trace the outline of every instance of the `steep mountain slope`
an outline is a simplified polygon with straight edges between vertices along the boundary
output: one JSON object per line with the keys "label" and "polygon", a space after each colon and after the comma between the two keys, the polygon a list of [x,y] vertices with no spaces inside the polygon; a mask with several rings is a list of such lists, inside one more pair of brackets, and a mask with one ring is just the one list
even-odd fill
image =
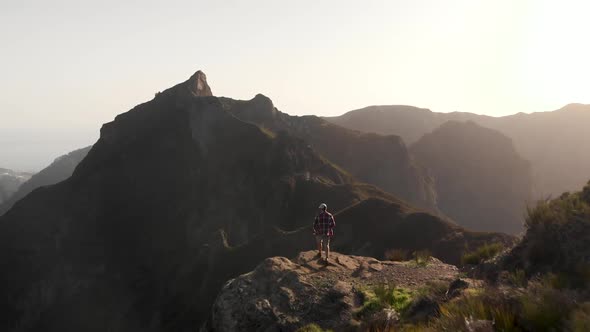
{"label": "steep mountain slope", "polygon": [[391,134],[400,135],[408,144],[412,144],[425,134],[430,132],[447,121],[472,121],[482,126],[497,130],[512,139],[517,150],[525,159],[531,161],[535,183],[535,196],[541,198],[550,195],[557,196],[566,191],[572,191],[585,183],[590,174],[590,154],[586,152],[590,149],[590,134],[586,124],[590,122],[590,105],[571,104],[555,111],[526,114],[522,113],[501,117],[493,117],[468,113],[437,113],[429,110],[406,106],[373,106],[350,112],[338,117],[327,118],[329,121],[348,128],[387,135]]}
{"label": "steep mountain slope", "polygon": [[513,147],[511,140],[497,131],[482,127],[472,122],[463,123],[451,121],[446,123],[431,133],[424,136],[411,147],[411,151],[421,163],[431,169],[436,179],[436,188],[439,195],[439,205],[442,210],[461,225],[470,229],[488,231],[492,230],[512,233],[521,232],[526,204],[531,200],[532,182],[529,163],[520,157]]}
{"label": "steep mountain slope", "polygon": [[431,178],[427,172],[413,161],[404,143],[400,137],[391,135],[386,136],[361,133],[331,124],[327,121],[315,116],[290,116],[277,110],[270,99],[262,95],[258,95],[250,101],[239,101],[225,98],[221,99],[226,109],[237,117],[245,121],[250,122],[275,133],[285,131],[294,136],[303,139],[310,144],[312,148],[362,181],[375,185],[393,194],[406,200],[412,204],[433,211],[437,211],[436,202],[436,196]]}
{"label": "steep mountain slope", "polygon": [[9,199],[4,202],[4,205],[0,200],[0,216],[10,209],[16,202],[24,197],[35,189],[39,187],[54,184],[62,181],[66,179],[71,175],[78,164],[87,154],[91,147],[88,147],[79,149],[59,157],[50,165],[31,177],[19,187],[17,191]]}
{"label": "steep mountain slope", "polygon": [[[215,296],[224,281],[252,269],[263,258],[276,255],[291,256],[303,248],[313,248],[309,225],[319,202],[325,200],[333,211],[345,210],[336,214],[339,235],[333,245],[355,252],[370,252],[379,256],[388,247],[409,248],[432,244],[421,239],[433,239],[432,251],[443,259],[457,260],[463,250],[488,242],[513,240],[507,235],[471,233],[426,213],[417,212],[405,203],[370,185],[360,184],[319,155],[305,142],[286,133],[272,134],[227,112],[218,98],[212,96],[203,73],[198,71],[187,81],[160,93],[151,101],[139,105],[102,127],[100,138],[69,178],[62,182],[34,190],[0,218],[0,313],[0,330],[63,331],[160,331],[197,330],[207,314]],[[389,243],[389,237],[395,234],[407,242]]]}
{"label": "steep mountain slope", "polygon": [[22,185],[25,182],[32,176],[32,174],[23,172],[16,172],[10,169],[0,168],[0,206],[12,197]]}
{"label": "steep mountain slope", "polygon": [[554,273],[560,275],[562,282],[571,283],[573,287],[590,286],[590,248],[588,244],[590,240],[590,180],[582,190],[572,193],[566,193],[557,198],[538,202],[537,206],[528,209],[526,219],[526,232],[523,238],[501,262],[502,267],[510,270],[523,269],[529,277],[541,273]]}

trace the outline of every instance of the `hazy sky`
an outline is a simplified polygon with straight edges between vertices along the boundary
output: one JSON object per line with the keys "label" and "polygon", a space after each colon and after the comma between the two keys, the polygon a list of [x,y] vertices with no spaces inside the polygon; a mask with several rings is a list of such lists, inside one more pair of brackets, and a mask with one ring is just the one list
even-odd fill
{"label": "hazy sky", "polygon": [[206,73],[214,94],[248,100],[258,92],[269,96],[280,110],[292,114],[334,115],[373,104],[408,104],[443,112],[464,111],[497,116],[519,112],[550,111],[572,102],[590,103],[590,44],[589,3],[585,1],[479,1],[473,0],[339,1],[145,1],[2,1],[0,8],[0,167],[30,170],[39,170],[61,154],[93,143],[98,137],[100,125],[141,102],[151,99],[155,93],[186,79],[199,68]]}

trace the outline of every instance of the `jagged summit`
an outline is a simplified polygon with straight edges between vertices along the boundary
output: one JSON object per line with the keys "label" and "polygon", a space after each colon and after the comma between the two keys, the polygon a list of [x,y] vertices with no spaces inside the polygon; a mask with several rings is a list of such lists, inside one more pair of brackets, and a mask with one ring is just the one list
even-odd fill
{"label": "jagged summit", "polygon": [[156,93],[156,97],[160,96],[170,96],[173,98],[199,97],[209,97],[213,96],[211,89],[207,82],[206,74],[202,71],[198,70],[187,80],[181,83],[179,83],[161,92]]}
{"label": "jagged summit", "polygon": [[185,83],[191,93],[196,96],[213,96],[211,89],[207,82],[207,78],[204,72],[199,70],[193,74]]}

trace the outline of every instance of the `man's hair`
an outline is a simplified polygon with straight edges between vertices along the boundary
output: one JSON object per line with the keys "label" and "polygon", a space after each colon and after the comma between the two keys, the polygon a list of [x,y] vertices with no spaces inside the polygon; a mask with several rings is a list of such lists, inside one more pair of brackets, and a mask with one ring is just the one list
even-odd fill
{"label": "man's hair", "polygon": [[327,210],[327,205],[325,203],[321,203],[319,207],[319,209],[321,209],[325,211]]}

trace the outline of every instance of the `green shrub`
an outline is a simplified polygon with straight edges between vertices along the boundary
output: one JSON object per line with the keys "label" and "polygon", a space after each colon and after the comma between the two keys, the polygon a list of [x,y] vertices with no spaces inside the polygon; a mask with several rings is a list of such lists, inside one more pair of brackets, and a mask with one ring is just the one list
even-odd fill
{"label": "green shrub", "polygon": [[475,265],[480,263],[493,257],[502,251],[504,247],[502,243],[494,243],[490,244],[486,244],[478,248],[474,251],[467,253],[463,255],[461,260],[463,265]]}
{"label": "green shrub", "polygon": [[407,324],[400,327],[396,330],[394,331],[403,332],[437,332],[435,329],[424,324],[415,325],[409,324]]}
{"label": "green shrub", "polygon": [[549,199],[542,200],[537,202],[536,206],[532,207],[527,207],[525,221],[525,226],[529,229],[539,225],[560,224],[564,224],[573,219],[582,218],[588,219],[590,216],[590,182],[582,192],[574,193],[573,194],[567,193],[562,194],[559,198],[551,200]]}
{"label": "green shrub", "polygon": [[590,182],[589,180],[587,184],[583,189],[581,195],[582,200],[588,204],[590,204]]}
{"label": "green shrub", "polygon": [[396,288],[393,292],[393,298],[391,304],[390,302],[391,307],[397,311],[398,312],[403,312],[408,308],[412,301],[412,295],[411,291],[408,290],[403,288]]}
{"label": "green shrub", "polygon": [[527,330],[536,331],[542,331],[563,330],[567,319],[575,305],[574,299],[566,293],[558,289],[552,287],[549,283],[542,282],[536,284],[532,287],[529,287],[529,291],[524,294],[520,298],[521,308],[520,319]]}
{"label": "green shrub", "polygon": [[446,303],[440,306],[440,317],[434,320],[430,325],[434,330],[465,331],[465,318],[471,318],[478,320],[489,320],[494,321],[496,330],[501,331],[519,331],[516,322],[517,317],[514,306],[502,297],[498,295],[497,290],[487,290],[478,294],[469,294],[455,300]]}
{"label": "green shrub", "polygon": [[431,255],[430,251],[426,250],[421,250],[413,253],[414,259],[417,266],[427,266],[428,263],[431,257]]}
{"label": "green shrub", "polygon": [[397,287],[391,284],[387,285],[379,285],[372,288],[372,289],[363,291],[363,304],[357,313],[358,317],[364,318],[372,315],[384,309],[390,308],[395,310],[399,313],[401,313],[407,309],[411,303],[413,295],[411,291],[404,288]]}
{"label": "green shrub", "polygon": [[[404,325],[400,331],[466,331],[465,319],[494,321],[494,331],[572,331],[576,332],[590,331],[590,303],[587,298],[589,294],[570,289],[561,288],[562,284],[558,275],[548,275],[540,279],[528,281],[528,287],[515,293],[495,288],[488,288],[476,293],[469,293],[445,303],[439,304],[440,316],[432,317],[429,322],[416,325]],[[585,296],[586,302],[579,302]]]}
{"label": "green shrub", "polygon": [[562,289],[569,288],[570,283],[569,278],[566,274],[560,273],[548,273],[543,276],[538,284],[546,288],[558,289]]}
{"label": "green shrub", "polygon": [[526,268],[529,275],[539,272],[552,271],[558,275],[551,276],[564,287],[571,288],[585,288],[590,280],[590,266],[583,264],[588,251],[584,250],[586,238],[585,236],[590,228],[590,182],[582,191],[574,193],[564,193],[558,198],[539,201],[536,206],[527,208],[526,222],[527,232],[520,245],[517,255],[513,256],[518,266]]}
{"label": "green shrub", "polygon": [[324,330],[316,324],[312,323],[313,324],[309,324],[296,330],[296,332],[332,332],[332,330]]}
{"label": "green shrub", "polygon": [[449,286],[449,282],[440,281],[436,281],[428,281],[425,286],[420,288],[417,293],[419,296],[428,297],[441,297],[445,295],[447,291]]}
{"label": "green shrub", "polygon": [[408,258],[408,251],[403,249],[390,249],[385,252],[384,257],[386,260],[395,261],[406,261]]}
{"label": "green shrub", "polygon": [[522,287],[526,287],[528,282],[527,276],[525,271],[521,269],[516,269],[516,270],[508,274],[507,278],[509,283],[513,285],[513,286]]}

